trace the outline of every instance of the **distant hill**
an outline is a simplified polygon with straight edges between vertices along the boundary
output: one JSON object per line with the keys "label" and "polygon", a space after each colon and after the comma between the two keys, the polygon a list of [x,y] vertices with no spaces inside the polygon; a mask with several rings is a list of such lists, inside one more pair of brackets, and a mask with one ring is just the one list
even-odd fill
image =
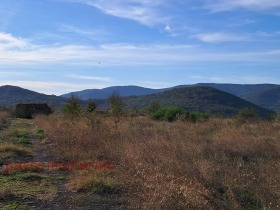
{"label": "distant hill", "polygon": [[198,83],[197,86],[203,86],[215,88],[232,94],[235,95],[240,96],[252,93],[257,92],[268,90],[276,87],[280,87],[279,85],[269,84],[230,84],[212,83]]}
{"label": "distant hill", "polygon": [[53,95],[47,95],[39,93],[19,87],[6,85],[7,86],[0,86],[0,107],[14,107],[19,103],[46,103],[51,107],[56,108],[61,106],[66,100],[64,98]]}
{"label": "distant hill", "polygon": [[111,94],[116,92],[122,96],[124,97],[129,96],[139,96],[157,93],[163,91],[163,90],[159,89],[161,90],[147,88],[136,86],[112,86],[114,87],[110,87],[102,89],[89,89],[71,93],[65,94],[60,96],[66,98],[71,98],[71,95],[78,96],[81,100],[96,99],[104,99],[108,98]]}
{"label": "distant hill", "polygon": [[[69,98],[72,94],[73,95],[77,96],[83,100],[94,99],[107,99],[112,93],[117,92],[122,96],[126,97],[129,96],[140,96],[158,93],[162,92],[176,88],[182,88],[198,86],[210,87],[232,94],[244,99],[248,101],[264,108],[269,109],[276,111],[280,111],[280,98],[278,94],[277,95],[277,90],[279,90],[280,85],[268,84],[228,84],[206,83],[199,83],[192,85],[182,85],[168,88],[160,89],[153,89],[136,86],[115,86],[102,89],[91,89],[70,93],[61,96],[65,98]],[[263,94],[267,91],[272,91],[274,92],[273,96],[276,97],[274,100],[266,100],[267,97]]]}
{"label": "distant hill", "polygon": [[240,96],[243,98],[262,107],[264,107],[280,112],[280,86],[279,86],[267,90],[255,92]]}
{"label": "distant hill", "polygon": [[268,84],[252,84],[248,85],[234,84],[226,84],[204,83],[200,83],[202,84],[197,84],[195,85],[210,87],[214,88],[233,94],[242,98],[248,101],[264,108],[273,110],[274,111],[280,111],[280,85]]}
{"label": "distant hill", "polygon": [[138,96],[125,98],[125,103],[127,108],[136,109],[141,109],[148,105],[152,101],[156,100],[163,106],[179,106],[189,111],[209,112],[213,114],[231,116],[237,114],[239,110],[245,107],[250,107],[256,110],[259,114],[263,116],[267,116],[273,114],[273,112],[260,107],[253,104],[238,97],[223,91],[218,90],[210,87],[198,87],[177,88],[155,94],[143,96]]}

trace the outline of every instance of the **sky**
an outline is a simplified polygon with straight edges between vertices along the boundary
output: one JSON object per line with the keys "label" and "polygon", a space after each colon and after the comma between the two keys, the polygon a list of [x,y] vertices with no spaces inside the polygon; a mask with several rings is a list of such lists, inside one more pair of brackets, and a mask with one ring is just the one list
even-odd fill
{"label": "sky", "polygon": [[0,0],[0,85],[14,85],[43,93],[56,95],[84,89],[98,89],[110,86],[123,85],[135,85],[153,88],[161,88],[184,84],[192,84],[201,82],[246,84],[269,83],[280,84],[280,0],[275,0]]}

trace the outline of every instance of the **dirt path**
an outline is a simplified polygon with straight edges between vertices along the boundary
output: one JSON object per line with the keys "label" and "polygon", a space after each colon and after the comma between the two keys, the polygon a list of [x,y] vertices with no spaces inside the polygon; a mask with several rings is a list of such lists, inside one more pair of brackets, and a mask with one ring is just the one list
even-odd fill
{"label": "dirt path", "polygon": [[[63,210],[67,209],[72,210],[76,209],[73,202],[78,194],[67,189],[66,185],[67,171],[51,170],[53,171],[48,170],[38,171],[30,173],[28,172],[18,172],[14,179],[10,174],[8,177],[4,172],[4,164],[1,168],[1,175],[0,179],[6,180],[10,176],[11,180],[15,180],[19,175],[26,174],[41,177],[45,180],[48,180],[48,184],[44,185],[36,180],[35,181],[29,180],[19,180],[18,183],[12,181],[5,183],[8,187],[1,189],[0,187],[0,209],[6,209],[10,210],[15,209],[29,209],[52,210]],[[25,149],[32,152],[33,155],[20,156],[13,154],[7,153],[7,162],[13,162],[17,163],[22,162],[41,162],[45,163],[52,162],[58,162],[50,153],[46,145],[36,135],[37,128],[33,120],[13,119],[9,127],[1,132],[0,146],[3,145],[14,145],[16,150]],[[42,194],[42,197],[47,197],[47,199],[40,199],[28,191],[36,190]],[[28,137],[24,138],[24,144],[15,142],[15,139],[23,141],[23,136],[28,133]],[[17,195],[17,188],[23,188],[22,186],[26,187],[26,191],[18,193]],[[44,191],[46,191],[46,196],[44,196]],[[12,192],[6,195],[8,191]],[[32,187],[38,187],[35,189]]]}
{"label": "dirt path", "polygon": [[[69,173],[66,171],[62,171],[56,170],[52,171],[48,170],[43,170],[43,171],[39,173],[45,176],[49,176],[54,177],[54,181],[57,188],[57,193],[53,200],[49,201],[42,202],[37,204],[36,207],[41,210],[66,210],[64,209],[72,210],[76,210],[75,209],[73,201],[77,195],[77,193],[72,191],[68,190],[66,186],[66,177]],[[29,123],[31,128],[33,128],[30,136],[32,144],[34,148],[35,149],[33,149],[36,154],[31,161],[36,162],[44,162],[42,163],[51,162],[58,162],[50,153],[50,152],[47,147],[35,134],[36,130],[36,126],[33,121],[30,120]]]}
{"label": "dirt path", "polygon": [[[40,171],[19,171],[15,173],[8,174],[3,172],[4,164],[0,172],[0,209],[11,210],[19,209],[24,210],[36,209],[41,210],[97,210],[124,209],[122,201],[119,200],[118,195],[101,195],[97,193],[89,191],[76,192],[68,189],[66,185],[71,171],[55,170],[47,170],[47,169]],[[61,162],[52,155],[48,144],[44,142],[44,139],[39,139],[38,134],[38,129],[33,120],[17,119],[13,119],[9,127],[1,131],[0,138],[0,147],[7,147],[8,149],[6,153],[0,154],[0,163],[9,162],[49,163],[50,162]],[[10,151],[9,145],[13,145],[12,151]],[[15,151],[20,151],[19,156]]]}

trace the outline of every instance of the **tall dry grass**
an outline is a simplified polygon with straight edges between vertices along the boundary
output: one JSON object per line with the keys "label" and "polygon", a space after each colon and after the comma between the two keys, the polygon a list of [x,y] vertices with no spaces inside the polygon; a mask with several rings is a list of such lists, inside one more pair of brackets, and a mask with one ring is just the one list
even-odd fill
{"label": "tall dry grass", "polygon": [[37,116],[36,123],[47,132],[48,136],[47,140],[57,157],[62,160],[74,161],[95,160],[115,161],[117,168],[109,175],[121,184],[121,193],[127,200],[127,208],[136,209],[274,209],[279,208],[280,200],[280,123],[274,122],[257,122],[238,124],[233,120],[221,119],[212,119],[207,122],[195,123],[197,124],[178,122],[172,123],[152,121],[144,117],[127,118],[122,120],[117,127],[110,118],[102,118],[94,125],[85,118],[74,122],[66,121],[54,114],[48,117]]}
{"label": "tall dry grass", "polygon": [[7,124],[10,118],[11,118],[11,114],[8,112],[0,111],[0,130],[4,128]]}

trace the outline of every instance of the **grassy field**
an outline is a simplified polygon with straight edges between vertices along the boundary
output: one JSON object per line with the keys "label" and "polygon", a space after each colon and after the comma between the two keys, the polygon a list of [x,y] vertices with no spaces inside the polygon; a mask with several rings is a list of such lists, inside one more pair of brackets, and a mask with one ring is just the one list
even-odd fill
{"label": "grassy field", "polygon": [[3,112],[0,115],[1,130],[0,135],[0,210],[14,210],[47,209],[43,207],[52,207],[51,202],[53,202],[58,193],[57,180],[59,178],[57,173],[49,174],[32,169],[20,170],[6,170],[6,163],[11,162],[16,163],[20,163],[24,162],[29,163],[40,160],[42,153],[38,153],[36,147],[39,147],[39,138],[35,138],[37,129],[33,121],[29,120],[12,118],[10,114]]}
{"label": "grassy field", "polygon": [[[80,171],[71,173],[67,182],[67,188],[79,192],[85,192],[89,195],[96,194],[103,195],[115,200],[123,209],[275,209],[279,208],[280,200],[280,123],[275,121],[267,121],[241,122],[234,119],[211,119],[206,122],[193,123],[180,121],[171,123],[151,120],[145,117],[125,117],[118,123],[109,117],[102,116],[84,117],[74,120],[63,119],[60,115],[55,114],[48,116],[37,116],[34,121],[46,134],[45,142],[57,159],[65,161],[113,161],[116,165],[116,170],[104,172]],[[91,202],[92,196],[85,196],[83,202]]]}

